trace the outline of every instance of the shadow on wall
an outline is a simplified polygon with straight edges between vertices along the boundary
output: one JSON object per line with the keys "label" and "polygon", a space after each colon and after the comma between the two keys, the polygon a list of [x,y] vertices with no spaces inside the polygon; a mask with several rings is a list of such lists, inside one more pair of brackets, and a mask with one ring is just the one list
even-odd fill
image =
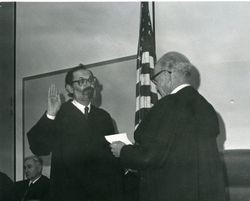
{"label": "shadow on wall", "polygon": [[96,79],[95,87],[94,96],[93,94],[92,104],[99,108],[102,104],[102,97],[101,93],[103,89],[103,85],[100,83],[98,79]]}
{"label": "shadow on wall", "polygon": [[[217,111],[217,116],[218,120],[220,133],[219,134],[217,137],[217,143],[218,149],[220,152],[224,151],[224,146],[226,139],[226,134],[225,125],[222,117]],[[197,90],[199,89],[201,80],[199,71],[198,70],[194,65],[191,72],[191,74],[192,74],[190,79],[191,81],[191,85]]]}
{"label": "shadow on wall", "polygon": [[217,137],[217,145],[220,152],[224,151],[224,146],[226,139],[226,131],[224,122],[220,114],[217,111],[217,116],[219,124],[219,128],[220,132],[218,136]]}
{"label": "shadow on wall", "polygon": [[229,184],[228,180],[230,176],[230,175],[227,170],[228,163],[229,162],[225,161],[225,155],[226,153],[224,145],[226,140],[226,131],[224,122],[222,117],[217,111],[217,115],[219,126],[219,133],[216,140],[217,142],[217,146],[221,156],[222,163],[224,176],[225,188],[226,201],[231,201],[230,196],[229,188]]}
{"label": "shadow on wall", "polygon": [[191,71],[191,75],[190,79],[191,83],[190,82],[191,86],[192,86],[197,90],[199,89],[200,85],[200,74],[198,70],[194,65]]}
{"label": "shadow on wall", "polygon": [[[218,149],[221,156],[223,168],[224,178],[224,180],[226,187],[225,189],[226,201],[240,201],[237,199],[233,199],[238,196],[239,193],[238,193],[236,189],[236,194],[234,191],[233,193],[229,184],[229,180],[230,180],[232,176],[231,172],[228,171],[228,166],[230,166],[230,162],[232,161],[227,158],[229,158],[228,155],[232,155],[225,151],[224,146],[226,139],[226,131],[224,122],[222,116],[217,111],[217,115],[219,126],[219,133],[216,140]],[[201,78],[200,79],[200,74],[197,68],[193,66],[191,80],[191,85],[197,90],[199,89]],[[227,159],[225,160],[225,155]],[[234,195],[235,193],[236,195],[236,196]]]}

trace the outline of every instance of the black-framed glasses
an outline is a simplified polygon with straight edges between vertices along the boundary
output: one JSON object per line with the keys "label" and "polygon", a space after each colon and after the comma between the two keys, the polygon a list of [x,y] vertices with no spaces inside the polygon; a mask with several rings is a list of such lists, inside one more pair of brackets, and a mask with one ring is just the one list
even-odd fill
{"label": "black-framed glasses", "polygon": [[173,72],[166,70],[162,70],[160,71],[151,77],[151,82],[152,80],[155,84],[156,80],[154,79],[164,72],[168,72],[170,74]]}
{"label": "black-framed glasses", "polygon": [[78,80],[74,80],[73,79],[72,84],[75,83],[76,83],[80,86],[81,86],[86,83],[87,85],[87,83],[92,84],[96,81],[96,78],[94,77],[89,77],[88,79],[82,78],[81,78]]}

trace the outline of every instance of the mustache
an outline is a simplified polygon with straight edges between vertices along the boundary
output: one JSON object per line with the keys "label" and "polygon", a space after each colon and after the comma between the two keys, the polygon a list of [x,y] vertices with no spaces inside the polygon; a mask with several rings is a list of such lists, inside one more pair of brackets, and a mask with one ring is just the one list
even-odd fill
{"label": "mustache", "polygon": [[85,90],[84,88],[82,92],[84,95],[88,95],[89,97],[93,97],[94,91],[94,87],[93,86],[90,86],[86,87]]}

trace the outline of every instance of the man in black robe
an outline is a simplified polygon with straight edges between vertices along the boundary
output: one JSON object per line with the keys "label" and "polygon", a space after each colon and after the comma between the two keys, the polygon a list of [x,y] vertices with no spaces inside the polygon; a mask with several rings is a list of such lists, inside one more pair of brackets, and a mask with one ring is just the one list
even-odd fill
{"label": "man in black robe", "polygon": [[86,69],[84,66],[80,65],[70,70],[67,74],[65,80],[65,87],[70,96],[73,98],[65,103],[61,104],[59,93],[54,85],[49,88],[48,95],[48,107],[47,111],[33,128],[27,134],[31,151],[38,155],[46,155],[52,152],[51,171],[51,176],[50,201],[120,201],[122,198],[122,170],[118,160],[114,158],[104,137],[105,135],[114,134],[114,128],[112,120],[110,116],[105,110],[98,108],[91,104],[91,98],[92,98],[96,80],[91,71]]}
{"label": "man in black robe", "polygon": [[32,200],[40,201],[44,201],[47,196],[48,196],[49,190],[49,180],[46,176],[42,175],[42,170],[43,164],[42,159],[36,156],[31,156],[24,159],[24,171],[27,179],[26,180],[18,181],[14,183],[14,187],[12,193],[12,201],[28,201]]}
{"label": "man in black robe", "polygon": [[140,201],[225,201],[225,194],[222,163],[219,156],[216,141],[216,137],[219,133],[219,127],[216,113],[212,105],[191,86],[192,80],[192,75],[194,67],[185,56],[177,52],[169,52],[162,57],[155,66],[154,75],[151,80],[155,82],[156,86],[162,97],[153,107],[137,128],[134,135],[135,141],[135,145],[125,145],[121,142],[115,142],[111,146],[114,155],[120,159],[124,167],[140,170]]}

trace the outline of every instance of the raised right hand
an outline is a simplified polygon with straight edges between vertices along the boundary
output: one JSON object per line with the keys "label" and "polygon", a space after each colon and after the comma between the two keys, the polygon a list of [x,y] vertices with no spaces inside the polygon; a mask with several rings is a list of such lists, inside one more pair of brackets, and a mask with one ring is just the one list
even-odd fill
{"label": "raised right hand", "polygon": [[47,114],[54,116],[56,116],[56,115],[59,110],[61,106],[61,102],[60,95],[57,88],[56,88],[54,84],[53,84],[49,87],[48,94],[48,103]]}

